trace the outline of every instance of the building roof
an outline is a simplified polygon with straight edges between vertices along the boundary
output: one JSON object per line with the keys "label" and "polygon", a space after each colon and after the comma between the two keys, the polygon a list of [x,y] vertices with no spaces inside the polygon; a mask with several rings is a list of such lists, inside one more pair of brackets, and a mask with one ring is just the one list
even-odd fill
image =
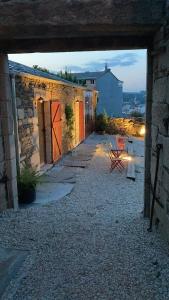
{"label": "building roof", "polygon": [[121,82],[111,71],[111,69],[107,68],[106,67],[104,71],[92,72],[75,73],[72,74],[79,80],[93,79],[97,79],[99,78],[103,75],[109,72],[113,75],[116,79],[117,80]]}
{"label": "building roof", "polygon": [[19,63],[12,61],[9,60],[9,68],[10,72],[19,73],[23,73],[30,74],[35,76],[42,77],[48,79],[59,81],[72,86],[79,87],[85,89],[86,89],[85,87],[72,82],[62,78],[54,74],[49,73],[35,69]]}
{"label": "building roof", "polygon": [[83,79],[81,80],[86,79],[96,79],[105,73],[105,71],[102,71],[98,72],[89,72],[77,73],[73,73],[74,77],[75,75],[78,80],[79,80]]}

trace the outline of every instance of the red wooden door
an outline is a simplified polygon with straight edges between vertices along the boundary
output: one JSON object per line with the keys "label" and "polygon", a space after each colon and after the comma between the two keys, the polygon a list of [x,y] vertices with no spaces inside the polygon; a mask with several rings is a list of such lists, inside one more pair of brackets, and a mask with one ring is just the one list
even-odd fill
{"label": "red wooden door", "polygon": [[62,153],[62,130],[61,113],[61,104],[58,102],[54,101],[52,102],[51,103],[51,116],[52,134],[52,151],[53,161],[56,161],[61,157]]}
{"label": "red wooden door", "polygon": [[84,140],[85,136],[85,126],[84,111],[84,104],[81,100],[79,103],[79,140],[80,142]]}

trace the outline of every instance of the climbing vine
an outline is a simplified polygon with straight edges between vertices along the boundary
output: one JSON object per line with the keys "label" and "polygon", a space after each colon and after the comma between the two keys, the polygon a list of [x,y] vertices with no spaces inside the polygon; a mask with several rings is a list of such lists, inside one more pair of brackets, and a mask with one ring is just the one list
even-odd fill
{"label": "climbing vine", "polygon": [[66,104],[65,109],[66,122],[67,122],[68,131],[67,134],[68,132],[68,137],[72,139],[73,137],[74,121],[74,114],[72,106],[68,104]]}

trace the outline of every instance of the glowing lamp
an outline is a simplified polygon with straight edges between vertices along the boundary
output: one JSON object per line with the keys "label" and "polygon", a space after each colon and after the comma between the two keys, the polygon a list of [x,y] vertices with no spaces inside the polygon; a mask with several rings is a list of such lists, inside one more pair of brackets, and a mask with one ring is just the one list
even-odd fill
{"label": "glowing lamp", "polygon": [[40,96],[38,100],[39,100],[40,103],[44,103],[42,102],[44,101],[42,97]]}
{"label": "glowing lamp", "polygon": [[131,156],[127,156],[126,160],[127,159],[129,161],[133,160],[132,159]]}
{"label": "glowing lamp", "polygon": [[130,156],[125,156],[122,158],[128,161],[131,161],[132,159],[132,157]]}
{"label": "glowing lamp", "polygon": [[145,126],[142,126],[140,130],[140,135],[143,136],[145,135]]}

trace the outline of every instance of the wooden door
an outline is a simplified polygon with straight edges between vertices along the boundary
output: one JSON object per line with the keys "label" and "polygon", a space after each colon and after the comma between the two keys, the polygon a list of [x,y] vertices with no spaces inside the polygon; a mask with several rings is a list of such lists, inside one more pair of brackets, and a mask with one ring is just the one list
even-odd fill
{"label": "wooden door", "polygon": [[84,105],[83,101],[80,101],[79,104],[79,140],[80,142],[84,140],[85,136],[85,127],[84,112]]}
{"label": "wooden door", "polygon": [[42,165],[46,163],[46,147],[45,130],[45,124],[44,107],[45,102],[38,102],[38,119],[39,135],[39,148],[40,160],[40,164]]}
{"label": "wooden door", "polygon": [[79,101],[75,102],[75,144],[78,145],[80,141],[79,140],[79,102],[77,102]]}
{"label": "wooden door", "polygon": [[62,153],[62,129],[61,112],[61,104],[59,103],[60,102],[55,101],[51,102],[51,118],[52,136],[52,151],[53,161],[56,161],[61,157]]}

